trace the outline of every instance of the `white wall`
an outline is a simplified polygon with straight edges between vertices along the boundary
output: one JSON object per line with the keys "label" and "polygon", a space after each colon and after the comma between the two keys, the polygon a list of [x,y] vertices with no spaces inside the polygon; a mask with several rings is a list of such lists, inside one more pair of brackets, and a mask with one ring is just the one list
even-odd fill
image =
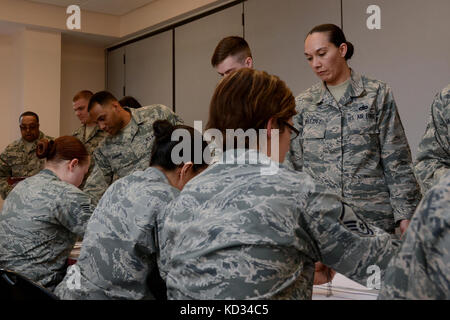
{"label": "white wall", "polygon": [[21,107],[23,111],[31,111],[35,112],[39,115],[41,131],[51,136],[55,137],[59,136],[60,126],[60,109],[61,69],[61,34],[56,32],[50,32],[26,29],[19,35],[20,47],[20,52],[22,59],[20,64],[21,70],[21,85],[18,87],[22,89],[21,98]]}
{"label": "white wall", "polygon": [[133,34],[140,33],[144,30],[147,31],[151,30],[154,26],[162,25],[168,22],[172,22],[176,19],[183,18],[226,3],[234,0],[192,0],[188,1],[184,0],[158,0],[150,3],[121,17],[120,22],[120,36],[123,37],[129,36]]}
{"label": "white wall", "polygon": [[[66,21],[69,16],[66,12],[66,7],[46,4],[23,0],[0,0],[0,21],[6,21],[23,25],[24,26],[38,28],[45,28],[49,30],[67,31]],[[114,37],[119,37],[121,17],[107,14],[86,11],[82,10],[81,15],[81,29],[78,33],[93,34]]]}
{"label": "white wall", "polygon": [[[171,20],[180,18],[193,13],[197,13],[234,0],[157,0],[121,16],[81,10],[81,30],[70,32],[81,34],[99,35],[118,38],[123,37],[130,36]],[[67,31],[66,25],[66,21],[69,16],[66,12],[66,7],[47,4],[24,0],[0,0],[0,21],[6,21],[23,25],[23,26],[45,28],[50,30]],[[74,1],[74,5],[81,1]]]}
{"label": "white wall", "polygon": [[60,126],[60,106],[61,66],[61,33],[32,30],[22,27],[18,27],[13,31],[9,30],[7,34],[0,34],[0,68],[1,72],[0,87],[0,108],[2,116],[0,118],[0,148],[2,152],[8,144],[20,137],[18,118],[23,111],[34,111],[39,115],[41,131],[53,136],[59,136]]}
{"label": "white wall", "polygon": [[[15,96],[15,88],[18,83],[17,74],[17,65],[12,63],[15,59],[16,53],[14,39],[11,35],[0,34],[0,68],[1,72],[0,81],[0,111],[1,115],[0,120],[0,148],[1,153],[7,145],[12,141],[18,138],[20,135],[17,119],[14,119],[14,107],[17,107]],[[0,209],[3,203],[3,201],[0,197]]]}
{"label": "white wall", "polygon": [[15,97],[15,89],[18,82],[17,75],[17,65],[11,62],[15,60],[15,45],[13,37],[10,35],[0,35],[0,68],[1,72],[0,81],[0,110],[1,114],[0,121],[0,150],[3,150],[12,140],[17,139],[20,135],[17,119],[14,119],[14,109],[18,107]]}

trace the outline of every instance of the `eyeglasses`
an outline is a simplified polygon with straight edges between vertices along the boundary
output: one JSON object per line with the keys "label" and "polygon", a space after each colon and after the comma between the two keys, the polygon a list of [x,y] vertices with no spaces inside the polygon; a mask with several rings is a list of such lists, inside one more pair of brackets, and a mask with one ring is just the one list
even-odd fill
{"label": "eyeglasses", "polygon": [[291,141],[295,139],[299,136],[300,132],[300,131],[286,121],[282,120],[281,120],[283,124],[287,126],[291,131]]}
{"label": "eyeglasses", "polygon": [[24,131],[30,130],[34,130],[37,129],[38,126],[36,125],[24,126],[26,125],[20,125],[20,129]]}

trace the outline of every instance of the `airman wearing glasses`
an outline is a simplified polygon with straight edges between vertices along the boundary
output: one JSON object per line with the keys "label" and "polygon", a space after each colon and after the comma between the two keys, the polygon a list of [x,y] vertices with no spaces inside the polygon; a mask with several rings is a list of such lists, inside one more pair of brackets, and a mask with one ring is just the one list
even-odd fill
{"label": "airman wearing glasses", "polygon": [[39,172],[43,167],[45,161],[37,158],[36,151],[37,141],[43,138],[51,139],[53,138],[47,136],[39,130],[39,117],[35,112],[23,112],[19,118],[20,129],[22,138],[8,145],[0,156],[0,194],[3,199],[5,199],[18,182]]}

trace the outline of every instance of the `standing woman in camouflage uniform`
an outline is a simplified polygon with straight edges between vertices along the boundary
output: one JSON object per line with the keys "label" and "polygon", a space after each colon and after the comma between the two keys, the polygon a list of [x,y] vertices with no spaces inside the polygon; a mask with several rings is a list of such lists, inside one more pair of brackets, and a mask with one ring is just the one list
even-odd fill
{"label": "standing woman in camouflage uniform", "polygon": [[[157,267],[158,243],[156,236],[157,232],[157,219],[168,203],[177,197],[179,192],[188,181],[206,168],[207,164],[204,162],[193,164],[194,154],[194,136],[201,138],[201,133],[195,134],[193,128],[182,125],[174,125],[166,120],[158,120],[153,123],[155,141],[151,153],[150,167],[144,171],[138,171],[118,180],[109,187],[101,199],[88,224],[79,258],[76,265],[70,267],[64,280],[58,286],[54,292],[61,298],[73,300],[86,299],[144,299],[165,298],[166,292]],[[172,151],[179,142],[170,138],[175,130],[183,130],[190,147],[190,160],[180,164],[173,163]],[[207,144],[203,141],[201,152],[207,148]]]}
{"label": "standing woman in camouflage uniform", "polygon": [[90,158],[86,149],[82,143],[74,137],[65,136],[49,141],[45,139],[39,141],[37,148],[37,156],[41,159],[46,159],[45,168],[38,174],[19,183],[9,195],[3,206],[3,210],[0,216],[0,268],[13,270],[52,290],[61,280],[65,273],[67,258],[75,243],[77,236],[82,237],[87,223],[94,209],[89,197],[77,188],[81,183],[89,167]]}
{"label": "standing woman in camouflage uniform", "polygon": [[39,116],[33,112],[28,111],[21,114],[19,118],[21,135],[21,139],[15,141],[6,147],[4,151],[0,155],[0,196],[5,199],[18,182],[23,180],[28,177],[35,175],[43,169],[45,161],[36,157],[36,151],[37,144],[40,139],[53,139],[39,130]]}
{"label": "standing woman in camouflage uniform", "polygon": [[312,69],[321,81],[298,96],[296,100],[297,115],[294,119],[294,124],[302,133],[292,142],[290,159],[296,170],[305,172],[328,187],[330,191],[340,196],[370,223],[392,234],[397,226],[404,233],[420,199],[420,191],[413,172],[411,153],[391,90],[388,85],[380,81],[371,79],[357,73],[348,66],[347,61],[353,54],[353,45],[347,41],[341,29],[333,24],[318,25],[310,31],[305,41],[305,55]]}

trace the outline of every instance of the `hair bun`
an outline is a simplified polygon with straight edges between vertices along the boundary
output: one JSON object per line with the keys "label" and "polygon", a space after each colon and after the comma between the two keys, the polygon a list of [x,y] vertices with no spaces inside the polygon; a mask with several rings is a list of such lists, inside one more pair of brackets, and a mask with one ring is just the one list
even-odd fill
{"label": "hair bun", "polygon": [[352,43],[348,41],[346,41],[347,47],[347,52],[345,58],[347,60],[351,59],[354,53],[354,47]]}
{"label": "hair bun", "polygon": [[153,127],[155,138],[158,140],[166,140],[168,137],[170,140],[174,127],[168,120],[158,120],[153,123]]}
{"label": "hair bun", "polygon": [[56,150],[56,144],[54,140],[40,139],[37,144],[36,154],[39,159],[50,158],[55,154]]}

